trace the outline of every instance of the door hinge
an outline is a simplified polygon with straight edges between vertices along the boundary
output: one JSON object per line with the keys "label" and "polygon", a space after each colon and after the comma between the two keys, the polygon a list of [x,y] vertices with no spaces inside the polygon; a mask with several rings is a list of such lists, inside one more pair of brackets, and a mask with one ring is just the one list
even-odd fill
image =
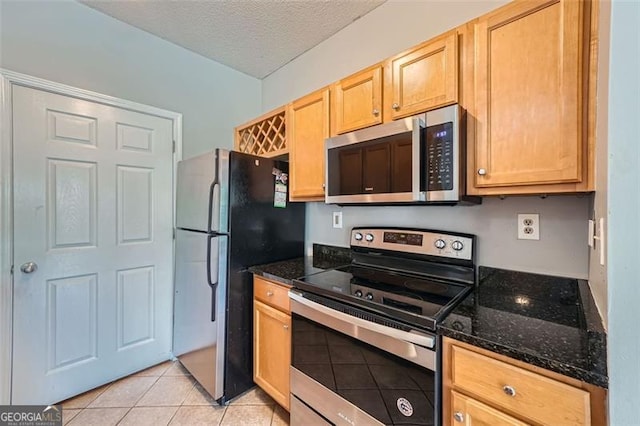
{"label": "door hinge", "polygon": [[172,152],[175,153],[176,151],[176,143],[174,139],[172,142]]}
{"label": "door hinge", "polygon": [[173,228],[173,240],[177,239],[176,238],[176,230],[177,229]]}
{"label": "door hinge", "polygon": [[10,274],[13,275],[14,273],[14,265],[11,265],[10,270]]}

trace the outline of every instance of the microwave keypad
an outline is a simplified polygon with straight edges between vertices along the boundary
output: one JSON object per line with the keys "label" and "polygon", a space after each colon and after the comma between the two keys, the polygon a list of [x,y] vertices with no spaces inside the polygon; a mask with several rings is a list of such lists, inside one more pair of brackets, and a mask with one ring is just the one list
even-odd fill
{"label": "microwave keypad", "polygon": [[449,190],[453,190],[453,175],[454,171],[453,162],[453,123],[449,122],[438,125],[430,126],[426,129],[427,161],[427,166],[428,182],[427,191]]}

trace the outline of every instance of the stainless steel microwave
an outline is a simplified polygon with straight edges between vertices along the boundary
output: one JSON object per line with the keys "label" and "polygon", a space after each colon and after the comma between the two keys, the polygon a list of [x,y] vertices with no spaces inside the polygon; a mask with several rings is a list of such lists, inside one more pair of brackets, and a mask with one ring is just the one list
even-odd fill
{"label": "stainless steel microwave", "polygon": [[479,198],[465,197],[465,156],[463,130],[463,110],[456,104],[411,117],[329,138],[325,142],[326,168],[325,185],[325,203],[351,204],[376,203],[380,204],[413,203],[419,204],[430,203],[453,204],[462,201],[479,202]]}

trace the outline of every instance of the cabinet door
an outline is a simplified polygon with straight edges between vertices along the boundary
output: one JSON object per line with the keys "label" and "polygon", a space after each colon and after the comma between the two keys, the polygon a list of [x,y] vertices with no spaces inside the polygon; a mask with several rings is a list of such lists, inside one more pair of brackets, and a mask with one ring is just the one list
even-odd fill
{"label": "cabinet door", "polygon": [[290,334],[291,316],[284,313],[254,299],[254,381],[285,409],[289,410],[289,370],[291,358],[291,338]]}
{"label": "cabinet door", "polygon": [[341,80],[333,86],[332,109],[334,120],[332,124],[335,134],[339,134],[382,123],[382,65],[378,65]]}
{"label": "cabinet door", "polygon": [[290,196],[291,201],[307,201],[324,199],[325,161],[324,142],[329,136],[329,89],[324,89],[306,96],[290,104],[288,118],[287,132],[290,148],[290,179],[291,183]]}
{"label": "cabinet door", "polygon": [[477,187],[487,187],[581,182],[582,177],[583,133],[583,83],[583,19],[585,2],[569,0],[516,2],[478,21],[475,30],[476,133],[476,161],[474,173]]}
{"label": "cabinet door", "polygon": [[391,92],[389,101],[384,100],[389,107],[389,116],[394,119],[408,116],[437,107],[457,102],[458,94],[458,65],[457,32],[453,31],[447,35],[439,38],[401,56],[390,60],[389,66],[391,86],[387,86],[387,91]]}
{"label": "cabinet door", "polygon": [[504,413],[467,396],[451,391],[451,401],[452,405],[451,414],[452,418],[445,422],[444,424],[472,426],[524,426],[528,425]]}

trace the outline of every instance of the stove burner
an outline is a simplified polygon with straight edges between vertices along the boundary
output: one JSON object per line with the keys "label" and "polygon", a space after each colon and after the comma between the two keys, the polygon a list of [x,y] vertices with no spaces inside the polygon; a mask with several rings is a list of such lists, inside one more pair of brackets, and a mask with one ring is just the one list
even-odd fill
{"label": "stove burner", "polygon": [[419,279],[409,279],[404,282],[404,286],[409,289],[444,296],[448,295],[450,292],[450,286],[447,284],[440,283],[433,281],[427,281]]}
{"label": "stove burner", "polygon": [[[423,246],[401,247],[397,245],[390,248],[392,244],[382,238],[375,237],[364,249],[360,240],[353,240],[355,234],[364,231],[355,227],[352,231],[352,241],[357,241],[356,246],[352,245],[353,260],[351,265],[310,275],[294,281],[294,286],[308,293],[331,298],[338,303],[346,303],[382,316],[411,325],[433,330],[438,322],[463,298],[471,291],[475,280],[472,252],[474,236],[462,234],[448,234],[443,232],[411,230],[422,235]],[[465,239],[468,259],[459,259],[459,253],[433,249],[433,241],[440,239],[449,240]],[[389,230],[380,228],[367,228],[366,232],[380,236]]]}

